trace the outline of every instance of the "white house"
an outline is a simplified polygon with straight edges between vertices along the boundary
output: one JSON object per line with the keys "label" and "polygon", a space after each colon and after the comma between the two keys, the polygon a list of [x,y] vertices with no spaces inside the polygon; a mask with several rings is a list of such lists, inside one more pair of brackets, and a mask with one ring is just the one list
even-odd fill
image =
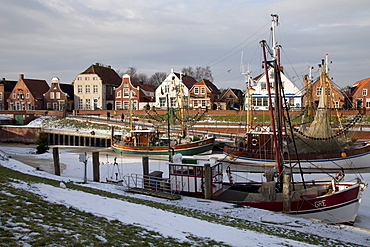
{"label": "white house", "polygon": [[[167,77],[162,83],[155,91],[156,101],[155,106],[158,108],[167,108],[167,94],[170,107],[184,107],[188,105],[189,91],[193,85],[197,82],[194,78],[181,73],[176,73],[172,68],[170,73]],[[181,102],[185,102],[183,106],[181,106]],[[181,97],[183,97],[183,101],[180,101]]]}
{"label": "white house", "polygon": [[[252,95],[252,104],[255,110],[269,110],[268,93],[266,81],[266,76],[264,72],[262,74],[255,78],[254,79],[254,84],[250,86],[255,90],[251,91]],[[285,94],[287,104],[288,102],[290,107],[301,107],[302,105],[301,101],[302,93],[300,89],[290,80],[287,77],[282,71],[280,74]],[[268,71],[269,75],[269,79],[270,85],[274,86],[274,72],[272,67]],[[272,89],[271,93],[273,102],[274,100],[274,89]]]}

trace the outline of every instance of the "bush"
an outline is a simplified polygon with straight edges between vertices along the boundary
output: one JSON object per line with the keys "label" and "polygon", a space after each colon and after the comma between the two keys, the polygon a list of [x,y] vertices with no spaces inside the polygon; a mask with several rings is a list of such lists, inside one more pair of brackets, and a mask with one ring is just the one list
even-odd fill
{"label": "bush", "polygon": [[44,132],[40,132],[38,137],[36,141],[37,146],[36,149],[37,149],[36,153],[38,154],[42,154],[49,150],[48,143],[49,143],[48,134]]}

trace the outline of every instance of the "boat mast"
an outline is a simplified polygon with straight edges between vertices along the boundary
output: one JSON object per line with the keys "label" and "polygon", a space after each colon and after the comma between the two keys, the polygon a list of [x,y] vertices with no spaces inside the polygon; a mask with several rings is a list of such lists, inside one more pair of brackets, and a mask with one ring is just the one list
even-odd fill
{"label": "boat mast", "polygon": [[252,123],[253,123],[252,114],[252,94],[251,90],[252,84],[251,72],[249,68],[248,67],[248,71],[244,73],[244,72],[241,74],[246,75],[247,75],[246,84],[246,91],[244,105],[244,109],[246,112],[246,125],[245,132],[248,133],[251,131]]}

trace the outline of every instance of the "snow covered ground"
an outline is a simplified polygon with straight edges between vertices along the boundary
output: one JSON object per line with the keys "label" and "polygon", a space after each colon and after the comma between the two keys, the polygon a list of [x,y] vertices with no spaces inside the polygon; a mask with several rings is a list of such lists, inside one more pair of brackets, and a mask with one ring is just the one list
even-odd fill
{"label": "snow covered ground", "polygon": [[[84,164],[79,161],[79,154],[84,152],[88,154],[87,171],[88,182],[85,186],[159,202],[189,208],[197,209],[261,223],[267,221],[282,228],[290,229],[367,246],[370,242],[370,189],[366,190],[360,207],[359,216],[354,227],[348,226],[330,226],[317,222],[309,220],[253,208],[235,208],[226,203],[188,197],[183,197],[179,200],[174,201],[142,195],[126,193],[122,186],[105,183],[92,182],[92,159],[91,152],[95,149],[91,148],[60,147],[61,177],[53,175],[53,169],[52,152],[39,155],[35,153],[35,147],[24,145],[4,145],[0,146],[0,153],[5,153],[17,159],[11,158],[7,161],[1,160],[0,164],[9,168],[34,175],[45,177],[67,182],[71,181],[82,182],[84,177]],[[32,190],[50,202],[69,206],[110,219],[117,219],[128,224],[136,224],[147,229],[159,232],[165,236],[171,236],[178,239],[183,240],[190,234],[204,238],[208,237],[217,241],[222,241],[233,246],[265,246],[270,245],[311,246],[307,244],[284,238],[212,223],[150,207],[131,203],[115,199],[107,198],[66,188],[58,188],[43,184],[32,184]],[[138,174],[142,173],[141,157],[131,157],[119,155],[107,149],[100,152],[101,182],[118,172],[123,175]],[[157,170],[164,171],[163,177],[167,177],[167,162],[163,160],[157,160],[150,158],[150,172]],[[363,174],[363,178],[368,184],[370,181],[370,174]],[[25,189],[29,189],[28,184],[21,185]],[[113,165],[115,156],[118,165]]]}

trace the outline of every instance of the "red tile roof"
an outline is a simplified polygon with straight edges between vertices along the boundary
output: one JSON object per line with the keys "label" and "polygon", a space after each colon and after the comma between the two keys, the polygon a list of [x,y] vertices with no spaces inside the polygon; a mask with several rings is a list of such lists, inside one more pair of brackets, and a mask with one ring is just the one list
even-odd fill
{"label": "red tile roof", "polygon": [[[193,77],[189,76],[185,76],[187,75],[183,76],[181,77],[183,78],[181,78],[184,85],[189,89],[191,89],[192,86],[197,82]],[[179,78],[180,78],[180,74],[178,73],[173,73]]]}

